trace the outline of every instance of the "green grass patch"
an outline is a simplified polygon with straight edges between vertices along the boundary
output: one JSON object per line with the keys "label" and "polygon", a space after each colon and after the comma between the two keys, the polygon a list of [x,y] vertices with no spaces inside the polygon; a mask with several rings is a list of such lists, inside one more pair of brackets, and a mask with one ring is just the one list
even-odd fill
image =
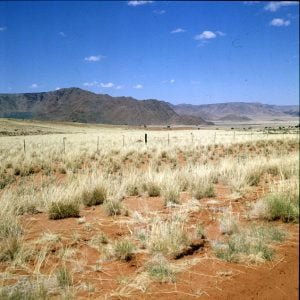
{"label": "green grass patch", "polygon": [[99,186],[89,191],[84,191],[82,195],[82,201],[84,205],[88,207],[102,204],[106,199],[107,195],[107,191],[103,186]]}
{"label": "green grass patch", "polygon": [[80,217],[80,215],[79,204],[75,202],[66,203],[60,202],[52,202],[48,210],[49,219],[55,220],[60,219],[75,217]]}
{"label": "green grass patch", "polygon": [[228,238],[226,242],[217,244],[214,247],[214,251],[217,257],[224,260],[231,262],[239,263],[255,263],[272,260],[274,254],[274,250],[270,247],[271,243],[276,241],[279,242],[283,240],[285,236],[285,234],[276,228],[267,226],[253,226],[239,231],[239,232],[232,235]]}

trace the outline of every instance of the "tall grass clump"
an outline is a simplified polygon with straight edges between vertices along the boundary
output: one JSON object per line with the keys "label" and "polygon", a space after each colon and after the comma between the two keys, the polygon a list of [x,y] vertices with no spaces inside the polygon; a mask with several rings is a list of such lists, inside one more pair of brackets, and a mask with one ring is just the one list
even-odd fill
{"label": "tall grass clump", "polygon": [[179,212],[179,213],[173,215],[167,220],[163,220],[158,217],[153,220],[148,226],[145,233],[144,241],[146,246],[151,252],[156,253],[160,253],[174,257],[176,257],[182,250],[185,247],[189,244],[190,238],[186,226],[185,222],[186,218],[185,214]]}
{"label": "tall grass clump", "polygon": [[57,281],[58,283],[61,288],[65,288],[70,287],[73,283],[73,279],[71,274],[68,269],[64,266],[63,266],[57,269],[56,275]]}
{"label": "tall grass clump", "polygon": [[122,204],[120,200],[116,200],[108,199],[110,200],[106,200],[104,203],[105,210],[108,216],[116,216],[121,214],[122,212]]}
{"label": "tall grass clump", "polygon": [[129,261],[133,258],[134,254],[134,245],[128,240],[120,240],[115,243],[114,250],[115,256],[120,260]]}
{"label": "tall grass clump", "polygon": [[239,228],[239,223],[237,218],[230,209],[229,209],[225,211],[220,218],[219,223],[220,231],[222,234],[226,234],[230,235],[234,233],[238,232]]}
{"label": "tall grass clump", "polygon": [[253,226],[251,227],[245,228],[234,234],[229,237],[226,242],[222,243],[216,243],[214,246],[214,251],[217,257],[224,260],[231,262],[239,263],[257,263],[271,260],[274,255],[274,251],[271,246],[271,243],[277,241],[283,241],[285,234],[276,228],[272,227],[262,226]]}
{"label": "tall grass clump", "polygon": [[213,197],[215,196],[215,192],[214,185],[204,180],[198,180],[197,183],[192,184],[191,190],[193,197],[194,197],[198,200],[208,197]]}
{"label": "tall grass clump", "polygon": [[103,204],[107,197],[107,191],[105,187],[100,185],[101,186],[97,186],[90,190],[84,191],[82,195],[82,201],[84,205],[88,207]]}
{"label": "tall grass clump", "polygon": [[1,214],[0,223],[0,261],[14,261],[18,259],[22,261],[26,260],[25,249],[23,246],[21,235],[22,235],[22,231],[21,227],[16,218],[13,214],[8,213],[6,214]]}
{"label": "tall grass clump", "polygon": [[180,202],[180,190],[178,186],[174,185],[166,185],[163,190],[162,195],[164,198],[164,202],[166,206],[169,203],[179,204]]}
{"label": "tall grass clump", "polygon": [[280,183],[278,187],[274,188],[273,186],[273,190],[263,198],[257,201],[254,206],[251,212],[252,216],[271,221],[276,220],[281,220],[284,222],[299,222],[299,186],[297,181],[289,181]]}
{"label": "tall grass clump", "polygon": [[168,282],[175,282],[175,273],[168,262],[166,258],[161,255],[156,255],[149,261],[146,267],[149,277],[155,281],[157,281],[161,283]]}
{"label": "tall grass clump", "polygon": [[55,220],[60,219],[75,217],[80,217],[80,213],[79,204],[75,201],[68,201],[64,203],[63,201],[60,201],[56,202],[52,202],[49,207],[48,209],[48,213],[49,219]]}
{"label": "tall grass clump", "polygon": [[149,197],[157,197],[161,195],[161,188],[159,183],[152,179],[149,179],[144,182],[143,187],[144,191],[146,191]]}
{"label": "tall grass clump", "polygon": [[44,283],[42,282],[32,282],[28,280],[25,281],[23,280],[12,286],[8,286],[1,288],[0,293],[0,299],[7,300],[34,300],[38,299],[41,300],[45,300],[49,299],[48,291],[47,290]]}

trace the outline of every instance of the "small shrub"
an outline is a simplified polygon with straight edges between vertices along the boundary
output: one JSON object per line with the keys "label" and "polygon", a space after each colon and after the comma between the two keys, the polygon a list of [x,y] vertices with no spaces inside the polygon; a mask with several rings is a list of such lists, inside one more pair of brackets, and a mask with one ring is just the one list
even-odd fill
{"label": "small shrub", "polygon": [[105,188],[101,186],[99,186],[90,191],[84,191],[82,195],[82,201],[84,205],[90,207],[90,206],[99,205],[103,203],[106,199],[107,195],[107,192]]}
{"label": "small shrub", "polygon": [[126,240],[120,240],[122,241],[117,241],[114,248],[115,254],[118,260],[130,261],[133,257],[134,253],[134,246],[130,241]]}
{"label": "small shrub", "polygon": [[120,215],[122,211],[122,205],[120,201],[116,200],[108,200],[104,202],[105,209],[107,213],[109,216],[113,216]]}
{"label": "small shrub", "polygon": [[49,219],[54,219],[52,220],[68,218],[73,217],[80,217],[80,215],[79,204],[75,202],[66,203],[60,202],[52,202],[48,210]]}

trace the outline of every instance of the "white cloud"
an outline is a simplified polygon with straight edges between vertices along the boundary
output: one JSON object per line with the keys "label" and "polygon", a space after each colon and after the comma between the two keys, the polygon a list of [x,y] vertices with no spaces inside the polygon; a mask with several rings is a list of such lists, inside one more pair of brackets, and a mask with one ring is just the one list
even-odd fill
{"label": "white cloud", "polygon": [[56,91],[62,89],[60,87],[56,87],[55,89]]}
{"label": "white cloud", "polygon": [[272,1],[265,5],[264,9],[268,11],[274,12],[278,10],[282,7],[286,6],[297,5],[300,3],[296,1]]}
{"label": "white cloud", "polygon": [[30,88],[35,89],[39,87],[38,84],[34,83],[30,85]]}
{"label": "white cloud", "polygon": [[167,84],[171,84],[175,83],[175,79],[171,79],[169,80],[165,80],[161,82],[166,84],[169,83]]}
{"label": "white cloud", "polygon": [[194,37],[195,40],[199,40],[202,42],[196,46],[198,47],[202,47],[211,40],[217,38],[219,36],[225,36],[226,34],[224,32],[220,31],[214,31],[216,32],[206,30],[199,34],[195,36]]}
{"label": "white cloud", "polygon": [[138,89],[142,89],[143,87],[143,85],[142,84],[138,84],[134,86],[133,87],[133,88]]}
{"label": "white cloud", "polygon": [[213,39],[217,37],[217,36],[214,32],[210,31],[203,31],[202,33],[195,36],[194,39],[196,40],[200,40]]}
{"label": "white cloud", "polygon": [[111,82],[107,82],[109,83],[100,83],[100,86],[104,88],[110,88],[115,86],[115,84]]}
{"label": "white cloud", "polygon": [[102,55],[91,55],[93,56],[85,57],[84,59],[85,61],[92,62],[96,62],[101,60],[106,57]]}
{"label": "white cloud", "polygon": [[0,27],[0,32],[3,31],[7,30],[7,27]]}
{"label": "white cloud", "polygon": [[89,82],[85,82],[84,81],[83,86],[88,87],[96,87],[100,88],[98,87],[105,88],[114,88],[118,90],[122,89],[123,87],[123,85],[117,85],[111,82],[104,83],[102,82],[100,83],[96,81],[93,81]]}
{"label": "white cloud", "polygon": [[220,36],[226,36],[226,34],[221,31],[216,31],[216,35],[217,34]]}
{"label": "white cloud", "polygon": [[138,6],[152,3],[154,1],[129,1],[126,3],[130,6],[135,6],[133,7]]}
{"label": "white cloud", "polygon": [[166,13],[166,10],[154,10],[153,13],[160,15],[162,15]]}
{"label": "white cloud", "polygon": [[63,32],[59,32],[58,34],[62,37],[64,37],[64,38],[68,36]]}
{"label": "white cloud", "polygon": [[270,23],[271,26],[278,26],[276,27],[288,26],[290,25],[290,21],[289,20],[285,20],[281,18],[274,18]]}
{"label": "white cloud", "polygon": [[98,82],[96,81],[92,81],[94,82],[87,82],[83,83],[83,86],[90,87],[94,86],[98,86]]}
{"label": "white cloud", "polygon": [[178,28],[171,31],[172,34],[178,33],[182,33],[187,31],[186,30],[182,28]]}

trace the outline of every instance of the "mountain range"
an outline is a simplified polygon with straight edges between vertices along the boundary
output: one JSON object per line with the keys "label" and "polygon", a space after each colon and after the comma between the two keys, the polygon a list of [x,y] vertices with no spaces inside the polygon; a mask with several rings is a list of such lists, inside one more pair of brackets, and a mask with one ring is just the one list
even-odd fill
{"label": "mountain range", "polygon": [[201,116],[204,120],[218,121],[216,120],[225,121],[247,121],[254,120],[271,119],[275,117],[280,118],[299,117],[299,105],[287,105],[283,106],[258,103],[238,102],[230,102],[226,103],[206,104],[200,105],[182,104],[176,105],[171,106],[179,115],[183,114],[193,116]]}
{"label": "mountain range", "polygon": [[115,97],[105,94],[97,94],[77,88],[64,88],[55,91],[36,93],[4,94],[0,94],[0,117],[5,118],[15,118],[45,120],[67,121],[89,123],[140,125],[211,125],[213,121],[221,120],[226,121],[248,121],[252,119],[282,117],[295,117],[299,116],[299,106],[280,106],[257,103],[246,103],[240,102],[200,105],[183,104],[175,105],[166,102],[153,99],[145,100],[138,100],[131,97]]}

